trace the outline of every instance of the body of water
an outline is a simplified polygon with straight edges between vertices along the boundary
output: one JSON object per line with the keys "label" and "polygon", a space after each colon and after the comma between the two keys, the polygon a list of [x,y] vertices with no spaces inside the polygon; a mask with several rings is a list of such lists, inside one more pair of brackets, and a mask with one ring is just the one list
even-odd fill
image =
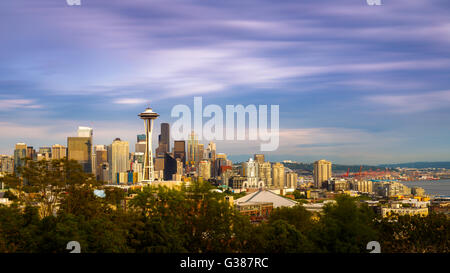
{"label": "body of water", "polygon": [[433,195],[443,195],[450,196],[450,179],[447,179],[443,180],[432,180],[410,181],[406,181],[400,182],[410,188],[413,187],[420,187],[424,189],[426,194]]}

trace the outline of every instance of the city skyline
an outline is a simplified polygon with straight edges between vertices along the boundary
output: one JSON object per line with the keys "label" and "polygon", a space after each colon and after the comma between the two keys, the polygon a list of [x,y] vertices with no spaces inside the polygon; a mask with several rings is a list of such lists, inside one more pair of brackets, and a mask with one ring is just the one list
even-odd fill
{"label": "city skyline", "polygon": [[[86,3],[79,7],[70,7],[63,1],[42,1],[36,3],[20,0],[1,2],[0,7],[0,25],[16,25],[15,29],[2,29],[0,48],[0,154],[13,154],[14,144],[22,142],[35,147],[50,147],[54,144],[66,145],[66,137],[75,135],[75,127],[86,126],[94,129],[94,144],[108,145],[117,137],[130,142],[132,152],[136,134],[143,133],[142,124],[134,115],[150,104],[161,116],[156,124],[152,142],[156,144],[161,122],[173,124],[170,111],[175,104],[191,104],[194,96],[202,96],[205,104],[216,104],[224,108],[226,104],[280,104],[280,146],[277,151],[266,153],[270,161],[288,159],[303,162],[313,162],[322,158],[342,164],[375,164],[423,161],[450,161],[450,135],[450,97],[448,72],[450,72],[448,3],[444,1],[404,1],[386,2],[382,7],[368,6],[365,1],[340,1],[338,6],[332,1],[311,2],[287,1],[280,3],[261,1],[236,2],[190,1],[175,1],[169,5],[164,1],[145,2],[141,1]],[[218,149],[233,158],[243,158],[258,152],[258,143],[232,141],[217,143]]]}

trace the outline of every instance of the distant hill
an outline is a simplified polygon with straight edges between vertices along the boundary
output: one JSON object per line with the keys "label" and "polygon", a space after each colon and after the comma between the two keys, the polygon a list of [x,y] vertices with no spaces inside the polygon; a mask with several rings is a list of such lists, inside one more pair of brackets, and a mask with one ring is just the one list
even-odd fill
{"label": "distant hill", "polygon": [[[306,172],[312,172],[313,170],[313,163],[283,163],[283,165],[293,170]],[[350,165],[332,164],[332,171],[335,172],[345,172],[349,169],[350,172],[359,172],[361,165]],[[362,171],[367,171],[372,170],[374,171],[383,167],[380,166],[362,165]]]}
{"label": "distant hill", "polygon": [[409,163],[389,164],[378,165],[382,167],[392,168],[396,168],[398,167],[405,168],[441,168],[450,169],[450,162],[413,162]]}
{"label": "distant hill", "polygon": [[[386,169],[393,169],[398,167],[405,168],[443,168],[450,169],[450,162],[414,162],[410,163],[387,164],[375,165],[362,165],[362,172],[371,170],[373,171]],[[312,173],[313,169],[313,163],[302,163],[284,163],[282,164],[292,170],[307,174],[308,173]],[[332,172],[347,172],[347,169],[351,173],[359,172],[361,165],[352,165],[332,164]],[[239,162],[234,164],[240,164]]]}

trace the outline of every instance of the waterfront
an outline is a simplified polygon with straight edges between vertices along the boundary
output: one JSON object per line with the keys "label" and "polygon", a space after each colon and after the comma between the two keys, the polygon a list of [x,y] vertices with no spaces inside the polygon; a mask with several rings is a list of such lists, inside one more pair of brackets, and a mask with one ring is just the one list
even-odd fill
{"label": "waterfront", "polygon": [[433,195],[445,195],[450,196],[450,179],[446,179],[444,180],[432,180],[412,181],[408,181],[400,182],[403,184],[411,188],[412,187],[420,187],[424,189],[426,194]]}

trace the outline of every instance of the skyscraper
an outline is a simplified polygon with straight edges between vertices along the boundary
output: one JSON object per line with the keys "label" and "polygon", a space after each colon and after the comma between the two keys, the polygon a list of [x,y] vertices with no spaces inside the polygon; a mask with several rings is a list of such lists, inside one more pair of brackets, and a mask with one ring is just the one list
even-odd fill
{"label": "skyscraper", "polygon": [[282,163],[276,162],[278,163],[273,164],[273,172],[272,170],[273,178],[273,186],[277,188],[284,188],[285,184],[285,173],[284,166]]}
{"label": "skyscraper", "polygon": [[169,153],[165,153],[164,158],[164,172],[163,170],[164,176],[164,180],[168,181],[173,179],[173,175],[176,174],[177,174],[177,170],[178,164],[177,166],[177,161],[173,156],[173,155]]}
{"label": "skyscraper", "polygon": [[41,158],[42,159],[49,160],[51,159],[51,155],[52,151],[51,152],[51,147],[40,147],[39,150],[39,154]]}
{"label": "skyscraper", "polygon": [[94,150],[93,139],[93,129],[89,127],[81,126],[79,126],[77,132],[77,136],[80,137],[86,137],[90,138],[91,146],[91,156],[90,160],[91,166],[91,171],[95,176],[96,170],[96,154]]}
{"label": "skyscraper", "polygon": [[195,166],[198,164],[199,160],[198,142],[198,138],[194,131],[192,131],[189,137],[188,142],[188,154],[187,156],[188,160],[187,160],[189,165],[191,166]]}
{"label": "skyscraper", "polygon": [[295,189],[297,186],[298,174],[294,172],[288,172],[286,175],[286,187],[288,188]]}
{"label": "skyscraper", "polygon": [[[158,178],[158,180],[162,180],[164,176],[165,161],[165,157],[156,157],[154,161],[154,170],[156,175],[155,179]],[[161,175],[162,172],[162,177]]]}
{"label": "skyscraper", "polygon": [[260,164],[265,162],[265,158],[264,154],[255,154],[254,156],[254,160],[259,163],[260,163]]}
{"label": "skyscraper", "polygon": [[267,187],[271,187],[273,186],[272,179],[272,167],[270,162],[265,162],[261,163],[258,163],[259,168],[259,179],[264,182],[265,186]]}
{"label": "skyscraper", "polygon": [[109,171],[108,154],[105,145],[95,145],[96,161],[95,163],[96,167],[96,174],[97,180],[101,181],[105,181],[109,182],[109,174],[105,171],[104,170],[108,169]]}
{"label": "skyscraper", "polygon": [[92,137],[67,137],[68,156],[67,156],[69,160],[75,160],[82,165],[84,172],[88,173],[92,173]]}
{"label": "skyscraper", "polygon": [[13,173],[14,171],[14,157],[7,155],[1,155],[0,158],[0,172],[9,173]]}
{"label": "skyscraper", "polygon": [[152,135],[154,120],[160,115],[156,113],[150,108],[147,108],[146,110],[138,115],[142,119],[143,119],[145,123],[146,137],[146,147],[144,159],[143,178],[142,182],[153,182],[154,180],[153,154],[152,141]]}
{"label": "skyscraper", "polygon": [[141,134],[137,135],[137,143],[135,145],[135,153],[144,153],[145,155],[146,143],[146,135],[144,134]]}
{"label": "skyscraper", "polygon": [[218,153],[216,156],[215,164],[214,169],[214,175],[215,177],[219,177],[222,173],[222,168],[226,166],[229,166],[229,162],[228,162],[226,154],[222,153]]}
{"label": "skyscraper", "polygon": [[181,176],[184,175],[184,167],[183,163],[180,158],[176,158],[177,162],[177,175]]}
{"label": "skyscraper", "polygon": [[174,156],[177,160],[178,157],[183,164],[184,167],[186,164],[186,145],[185,141],[174,141],[174,146],[173,150]]}
{"label": "skyscraper", "polygon": [[212,141],[210,141],[207,147],[207,159],[209,159],[213,162],[215,161],[216,157],[216,144]]}
{"label": "skyscraper", "polygon": [[108,159],[111,179],[110,180],[113,184],[117,184],[118,182],[117,176],[122,172],[128,172],[130,164],[129,163],[129,144],[127,141],[123,141],[119,138],[116,138],[113,143],[108,146]]}
{"label": "skyscraper", "polygon": [[27,156],[27,147],[25,143],[18,143],[15,145],[14,156],[14,171],[17,172],[17,168],[19,167],[23,167],[25,164],[25,159]]}
{"label": "skyscraper", "polygon": [[315,162],[314,163],[314,171],[313,169],[314,184],[316,188],[322,188],[323,186],[323,182],[327,181],[331,178],[332,174],[332,166],[331,162],[324,160],[319,160]]}
{"label": "skyscraper", "polygon": [[27,158],[32,160],[36,160],[37,156],[35,149],[34,150],[33,146],[27,146],[27,150],[26,155]]}
{"label": "skyscraper", "polygon": [[146,134],[141,134],[137,135],[137,142],[145,142],[146,140]]}
{"label": "skyscraper", "polygon": [[56,144],[52,146],[52,159],[56,159],[57,160],[65,158],[67,155],[67,148],[65,146],[58,144]]}
{"label": "skyscraper", "polygon": [[243,175],[247,177],[248,187],[251,188],[257,188],[258,186],[259,179],[258,178],[258,163],[251,158],[246,162],[245,161],[242,165],[243,169]]}
{"label": "skyscraper", "polygon": [[159,135],[158,142],[158,147],[156,150],[156,156],[163,157],[165,156],[165,153],[169,153],[170,151],[170,127],[168,123],[161,123],[161,134]]}
{"label": "skyscraper", "polygon": [[92,139],[93,135],[93,129],[89,127],[79,126],[77,132],[77,136],[80,137],[91,137]]}
{"label": "skyscraper", "polygon": [[199,162],[204,159],[204,144],[198,144],[198,162]]}
{"label": "skyscraper", "polygon": [[201,160],[199,163],[199,167],[198,176],[201,177],[205,180],[207,180],[211,178],[211,162],[208,160]]}

